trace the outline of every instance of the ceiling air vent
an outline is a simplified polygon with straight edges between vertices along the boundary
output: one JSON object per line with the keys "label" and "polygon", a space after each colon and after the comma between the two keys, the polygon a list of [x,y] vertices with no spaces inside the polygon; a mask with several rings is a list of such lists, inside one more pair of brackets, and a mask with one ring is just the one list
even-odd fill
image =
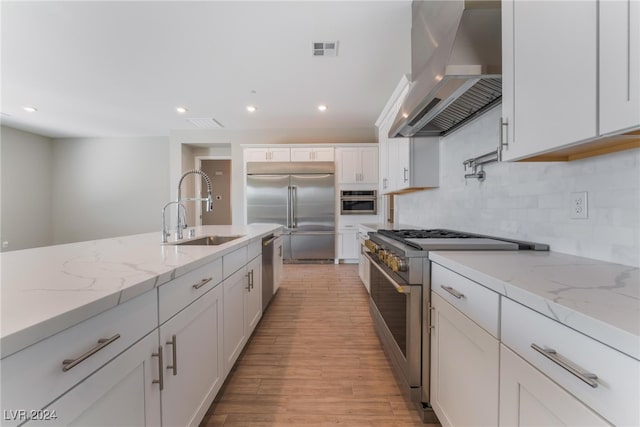
{"label": "ceiling air vent", "polygon": [[224,127],[213,118],[189,118],[186,120],[194,125],[199,128],[206,129],[219,129]]}
{"label": "ceiling air vent", "polygon": [[312,55],[315,57],[322,57],[320,56],[329,57],[336,57],[338,48],[338,41],[331,42],[312,42]]}

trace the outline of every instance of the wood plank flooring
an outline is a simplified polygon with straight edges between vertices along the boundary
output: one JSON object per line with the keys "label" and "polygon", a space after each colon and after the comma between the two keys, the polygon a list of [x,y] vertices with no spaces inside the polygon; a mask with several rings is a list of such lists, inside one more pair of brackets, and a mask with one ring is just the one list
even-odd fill
{"label": "wood plank flooring", "polygon": [[200,427],[265,426],[408,426],[424,426],[413,407],[401,395],[388,362],[383,352],[368,311],[368,295],[359,279],[356,265],[298,265],[286,264],[284,268],[283,283],[263,317],[252,338],[202,422]]}

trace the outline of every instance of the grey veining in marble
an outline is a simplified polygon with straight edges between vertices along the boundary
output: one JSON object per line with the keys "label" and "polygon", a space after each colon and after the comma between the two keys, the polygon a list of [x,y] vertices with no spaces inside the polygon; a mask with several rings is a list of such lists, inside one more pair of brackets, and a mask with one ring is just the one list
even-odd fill
{"label": "grey veining in marble", "polygon": [[196,228],[196,237],[204,235],[241,235],[245,237],[217,246],[182,246],[161,244],[160,232],[8,252],[0,254],[0,273],[2,290],[0,294],[1,322],[1,353],[3,357],[161,285],[219,257],[254,239],[278,230],[282,227],[274,224],[256,224],[247,226],[206,226]]}
{"label": "grey veining in marble", "polygon": [[461,251],[457,252],[430,252],[430,259],[516,301],[635,358],[640,360],[640,268],[551,252],[528,252]]}

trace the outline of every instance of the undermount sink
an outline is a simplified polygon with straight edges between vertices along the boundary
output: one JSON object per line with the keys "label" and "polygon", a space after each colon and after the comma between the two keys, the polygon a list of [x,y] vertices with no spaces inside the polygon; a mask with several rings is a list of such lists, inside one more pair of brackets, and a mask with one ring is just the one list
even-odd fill
{"label": "undermount sink", "polygon": [[223,236],[215,235],[210,236],[206,236],[199,238],[191,240],[180,242],[176,242],[175,245],[196,245],[203,246],[216,245],[220,245],[234,240],[245,236],[240,235]]}

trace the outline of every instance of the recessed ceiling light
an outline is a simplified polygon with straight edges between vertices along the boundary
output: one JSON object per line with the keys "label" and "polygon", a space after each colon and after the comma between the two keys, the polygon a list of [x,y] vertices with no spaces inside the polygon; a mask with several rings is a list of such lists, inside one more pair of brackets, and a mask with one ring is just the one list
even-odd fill
{"label": "recessed ceiling light", "polygon": [[325,105],[320,105],[317,107],[319,111],[323,112],[327,110],[328,107]]}
{"label": "recessed ceiling light", "polygon": [[32,106],[26,106],[22,108],[24,109],[24,110],[31,113],[39,111],[36,108]]}
{"label": "recessed ceiling light", "polygon": [[183,114],[187,112],[188,111],[187,108],[183,107],[177,107],[176,110],[179,114]]}
{"label": "recessed ceiling light", "polygon": [[250,105],[246,107],[247,111],[251,113],[255,112],[256,110],[257,112],[257,107],[253,106],[254,105]]}

